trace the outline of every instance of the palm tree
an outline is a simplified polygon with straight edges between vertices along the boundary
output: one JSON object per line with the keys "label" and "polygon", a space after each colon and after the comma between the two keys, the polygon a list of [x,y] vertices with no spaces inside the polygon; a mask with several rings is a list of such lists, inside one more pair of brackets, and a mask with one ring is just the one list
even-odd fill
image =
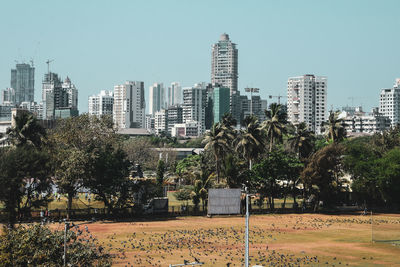
{"label": "palm tree", "polygon": [[252,162],[262,151],[264,146],[263,143],[263,130],[255,116],[249,116],[244,119],[244,122],[246,129],[241,131],[239,136],[237,140],[236,149],[239,153],[240,151],[246,160],[247,159],[249,163],[249,169],[251,170],[252,166]]}
{"label": "palm tree", "polygon": [[202,142],[206,144],[204,150],[211,149],[213,154],[214,154],[216,167],[217,177],[218,184],[220,180],[220,161],[224,156],[224,155],[229,149],[229,145],[234,138],[233,134],[224,126],[219,123],[213,125],[212,129],[206,133],[205,138]]}
{"label": "palm tree", "polygon": [[323,123],[323,131],[326,132],[327,138],[329,140],[333,141],[333,143],[337,143],[343,140],[346,136],[346,131],[345,129],[343,120],[339,118],[339,113],[331,111],[330,112],[327,122]]}
{"label": "palm tree", "polygon": [[272,103],[270,106],[270,110],[265,110],[265,114],[267,119],[263,124],[262,126],[263,128],[266,132],[267,137],[269,140],[269,151],[271,152],[274,144],[278,142],[282,142],[282,138],[284,133],[285,133],[285,122],[283,113],[281,111],[281,105],[276,103]]}
{"label": "palm tree", "polygon": [[26,144],[31,145],[35,147],[39,147],[42,143],[42,139],[46,134],[45,130],[38,122],[34,115],[27,112],[23,112],[14,117],[15,125],[11,128],[8,129],[6,133],[11,144],[15,146],[22,146]]}
{"label": "palm tree", "polygon": [[307,129],[307,127],[306,123],[302,122],[301,123],[295,126],[295,131],[293,135],[293,136],[288,139],[288,142],[291,148],[297,155],[300,160],[308,157],[311,153],[313,149],[313,141],[315,138],[313,133]]}

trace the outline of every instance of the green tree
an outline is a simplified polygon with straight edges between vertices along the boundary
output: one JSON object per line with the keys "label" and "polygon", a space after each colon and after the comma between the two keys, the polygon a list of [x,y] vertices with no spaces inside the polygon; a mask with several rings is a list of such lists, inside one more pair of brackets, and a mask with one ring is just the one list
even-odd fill
{"label": "green tree", "polygon": [[93,167],[91,173],[83,179],[83,184],[90,189],[92,193],[96,194],[96,198],[102,201],[107,208],[108,214],[113,213],[116,209],[124,208],[127,204],[131,203],[131,199],[132,183],[129,178],[129,168],[130,164],[126,157],[125,153],[119,145],[110,143],[98,148],[92,161]]}
{"label": "green tree", "polygon": [[185,186],[183,187],[174,193],[175,198],[179,201],[181,201],[185,203],[186,204],[186,208],[188,208],[189,202],[192,198],[193,186]]}
{"label": "green tree", "polygon": [[38,122],[34,115],[27,112],[21,112],[14,118],[15,122],[15,125],[7,130],[8,139],[12,145],[17,146],[31,145],[37,148],[40,148],[46,136],[45,130]]}
{"label": "green tree", "polygon": [[164,174],[166,170],[166,168],[165,164],[163,160],[159,160],[158,162],[157,169],[156,177],[157,185],[158,189],[157,196],[162,197],[163,195],[163,188],[164,178]]}
{"label": "green tree", "polygon": [[258,122],[257,118],[254,116],[249,116],[245,118],[244,123],[246,128],[240,132],[237,140],[236,149],[249,163],[249,169],[253,168],[252,167],[252,161],[257,158],[259,154],[263,151],[263,131]]}
{"label": "green tree", "polygon": [[234,139],[234,137],[229,129],[226,127],[218,123],[213,125],[212,129],[206,133],[204,141],[205,145],[205,150],[211,150],[215,158],[215,162],[217,177],[217,184],[220,180],[220,161],[224,156],[230,149],[230,144]]}
{"label": "green tree", "polygon": [[[1,266],[7,267],[20,266],[63,266],[64,238],[64,231],[52,231],[47,227],[37,224],[30,226],[20,226],[11,230],[4,226],[0,239],[0,258]],[[100,246],[93,236],[89,234],[83,234],[81,230],[74,231],[70,230],[67,235],[67,253],[66,258],[68,266],[111,266],[112,262],[112,257],[110,253]]]}
{"label": "green tree", "polygon": [[315,192],[316,198],[317,196],[314,208],[316,211],[319,200],[323,201],[325,206],[331,206],[338,200],[339,194],[344,189],[342,186],[343,182],[342,178],[343,174],[343,159],[344,147],[339,144],[333,143],[318,151],[311,157],[310,161],[302,172],[301,177],[303,184],[310,194]]}
{"label": "green tree", "polygon": [[1,150],[0,155],[0,201],[4,203],[4,207],[8,214],[8,222],[12,228],[18,215],[21,216],[25,213],[29,213],[29,210],[33,207],[37,208],[46,205],[49,200],[51,180],[49,162],[49,158],[46,152],[37,150],[30,146],[26,145]]}
{"label": "green tree", "polygon": [[270,110],[265,110],[265,114],[267,119],[268,120],[264,121],[262,126],[263,128],[266,132],[267,139],[269,140],[269,151],[271,152],[273,148],[274,145],[280,142],[282,142],[283,136],[285,132],[285,122],[283,113],[281,111],[281,105],[276,103],[272,103],[270,106]]}
{"label": "green tree", "polygon": [[314,148],[314,134],[310,131],[307,129],[307,125],[303,122],[295,126],[295,131],[292,136],[288,139],[288,142],[290,146],[292,151],[298,156],[298,158],[304,161],[312,152]]}
{"label": "green tree", "polygon": [[149,138],[145,137],[139,137],[137,138],[131,138],[127,140],[123,143],[123,148],[126,153],[128,158],[134,165],[138,164],[145,170],[151,169],[155,171],[157,162],[159,156],[157,151],[155,151],[155,147],[151,142]]}
{"label": "green tree", "polygon": [[337,112],[330,111],[330,113],[327,122],[323,123],[323,130],[326,134],[326,139],[334,143],[337,143],[345,139],[346,135],[346,131],[345,129],[343,120],[339,118],[339,113]]}

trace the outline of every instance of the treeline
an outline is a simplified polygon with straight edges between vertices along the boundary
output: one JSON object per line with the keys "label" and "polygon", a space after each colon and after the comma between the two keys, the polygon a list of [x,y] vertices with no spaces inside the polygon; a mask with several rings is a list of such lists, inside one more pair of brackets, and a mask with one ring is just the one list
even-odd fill
{"label": "treeline", "polygon": [[[129,160],[125,144],[125,140],[116,134],[111,118],[107,117],[100,118],[83,115],[58,121],[56,128],[46,132],[39,124],[35,117],[27,113],[22,113],[15,118],[15,126],[8,130],[7,134],[11,145],[0,149],[0,201],[8,215],[10,226],[18,219],[30,216],[31,210],[46,207],[49,202],[54,200],[52,189],[55,185],[61,194],[65,194],[68,200],[67,219],[71,216],[73,198],[83,189],[88,190],[96,195],[96,200],[102,201],[109,214],[116,214],[122,209],[128,207],[134,207],[134,201],[153,196],[159,192],[156,182],[152,179],[130,179],[133,164]],[[146,198],[140,201],[145,202]]]}

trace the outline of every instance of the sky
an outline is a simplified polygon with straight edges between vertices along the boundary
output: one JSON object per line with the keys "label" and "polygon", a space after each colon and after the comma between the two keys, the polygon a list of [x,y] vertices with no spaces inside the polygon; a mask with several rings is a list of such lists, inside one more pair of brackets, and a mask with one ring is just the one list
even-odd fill
{"label": "sky", "polygon": [[310,74],[328,76],[328,107],[338,108],[348,105],[362,105],[365,111],[379,105],[379,89],[392,87],[395,79],[400,77],[400,1],[338,0],[295,0],[291,1],[253,0],[244,1],[234,0],[203,1],[188,0],[130,1],[72,0],[68,1],[50,0],[1,1],[0,6],[0,90],[10,86],[10,70],[15,67],[16,62],[28,62],[33,59],[35,66],[35,100],[40,102],[42,78],[47,71],[46,59],[54,60],[50,66],[51,71],[59,74],[64,79],[67,75],[79,90],[79,111],[88,112],[88,97],[103,90],[113,90],[113,85],[122,84],[127,80],[144,81],[146,90],[146,103],[148,99],[148,87],[155,82],[162,82],[167,86],[174,81],[178,81],[185,87],[198,82],[211,82],[211,45],[219,40],[220,33],[228,33],[232,41],[237,44],[239,57],[239,89],[243,95],[245,87],[258,87],[263,98],[273,95],[286,95],[288,77]]}

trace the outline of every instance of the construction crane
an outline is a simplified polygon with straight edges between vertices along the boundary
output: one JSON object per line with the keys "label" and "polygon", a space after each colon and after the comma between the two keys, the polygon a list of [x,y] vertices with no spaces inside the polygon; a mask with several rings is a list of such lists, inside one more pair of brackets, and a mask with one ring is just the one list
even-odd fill
{"label": "construction crane", "polygon": [[279,95],[277,96],[269,95],[269,97],[270,99],[275,98],[279,99],[278,100],[278,104],[280,104],[280,100],[281,98],[285,98],[288,96],[283,96]]}
{"label": "construction crane", "polygon": [[49,58],[46,62],[48,69],[48,74],[50,74],[50,63],[54,61],[55,60],[49,60]]}

